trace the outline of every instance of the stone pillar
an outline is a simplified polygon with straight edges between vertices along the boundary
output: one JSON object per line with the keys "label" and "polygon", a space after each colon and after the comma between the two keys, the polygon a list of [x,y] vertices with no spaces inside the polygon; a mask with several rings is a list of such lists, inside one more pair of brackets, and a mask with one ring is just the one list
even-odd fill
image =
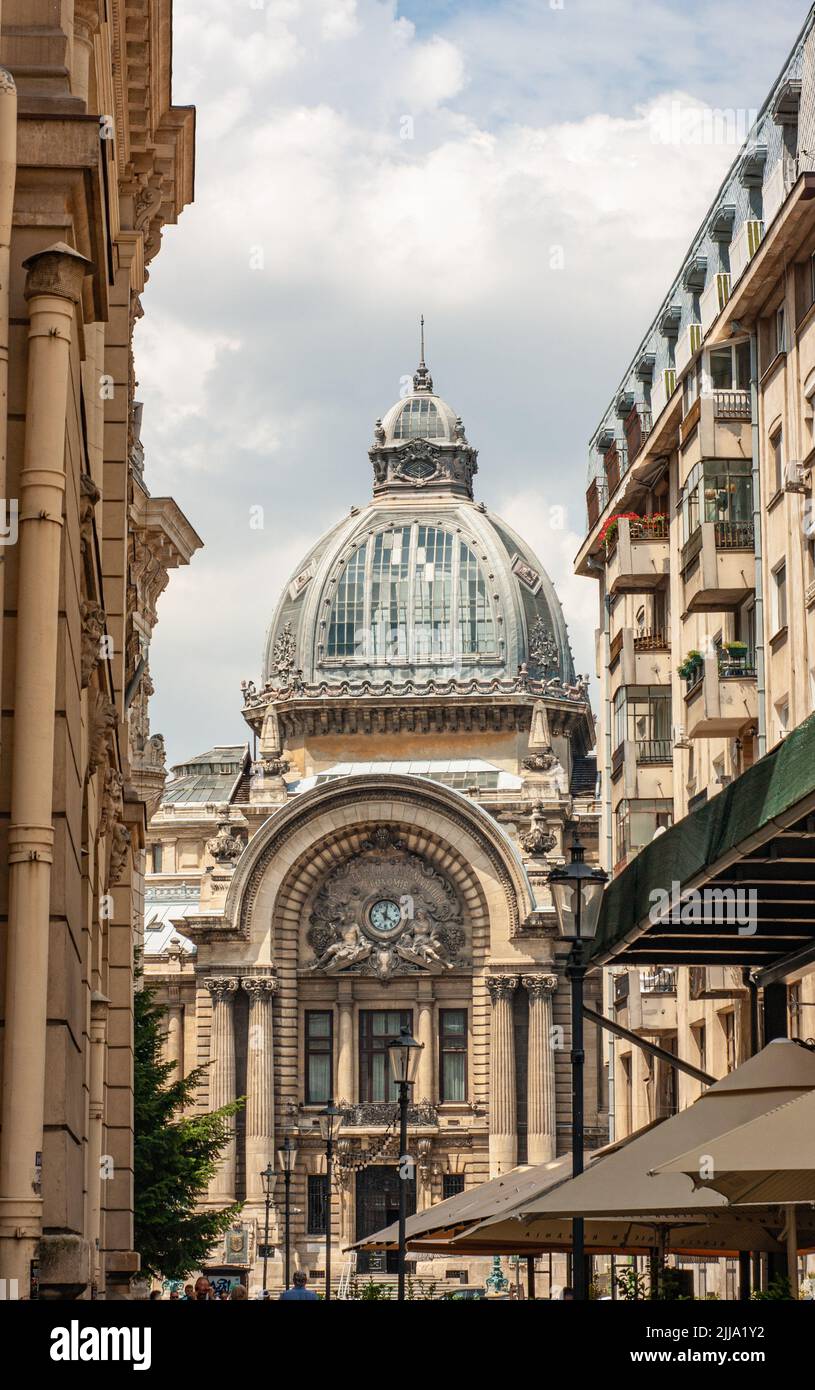
{"label": "stone pillar", "polygon": [[517,976],[502,975],[490,977],[486,981],[492,1003],[490,1074],[490,1132],[489,1136],[490,1176],[497,1176],[515,1166],[517,1161],[517,1121],[514,1035],[513,1018],[513,996],[518,983]]}
{"label": "stone pillar", "polygon": [[554,1052],[552,1044],[552,996],[558,985],[558,979],[555,973],[523,976],[522,983],[529,996],[528,1060],[527,1077],[527,1132],[528,1162],[532,1164],[550,1162],[556,1155],[556,1108]]}
{"label": "stone pillar", "polygon": [[18,485],[16,656],[13,693],[14,730],[10,764],[10,815],[8,825],[8,924],[6,932],[5,1007],[2,1101],[0,1125],[0,1279],[17,1280],[20,1293],[28,1293],[33,1261],[38,1258],[42,1223],[42,1184],[52,865],[54,861],[53,793],[61,563],[65,494],[66,424],[75,310],[91,263],[61,242],[28,258],[25,291],[29,314],[24,457]]}
{"label": "stone pillar", "polygon": [[[274,1069],[273,1036],[273,1000],[278,984],[276,978],[268,976],[243,978],[242,984],[250,999],[248,1031],[246,1129],[246,1192],[248,1201],[262,1203],[265,1199],[260,1175],[270,1161],[275,1165],[274,1144]],[[275,1189],[276,1202],[283,1195]]]}
{"label": "stone pillar", "polygon": [[353,1005],[353,984],[349,979],[338,982],[337,1056],[336,1069],[336,1099],[352,1104],[357,1098],[354,1082],[354,1028]]}
{"label": "stone pillar", "polygon": [[436,1095],[436,1077],[435,1036],[433,1012],[433,985],[431,979],[418,983],[418,1014],[416,1040],[423,1045],[413,1097],[416,1102],[423,1100],[434,1102]]}
{"label": "stone pillar", "polygon": [[174,1071],[171,1077],[171,1082],[183,1078],[184,1072],[184,1009],[178,997],[178,991],[176,987],[170,986],[170,1000],[167,1011],[167,1032],[166,1049],[167,1061],[174,1064]]}
{"label": "stone pillar", "polygon": [[96,990],[91,999],[89,1045],[89,1076],[87,1170],[86,1174],[87,1204],[87,1236],[91,1251],[92,1269],[92,1282],[98,1291],[103,1282],[104,1271],[101,1266],[101,1241],[102,1181],[113,1177],[107,1162],[103,1163],[103,1135],[105,1100],[105,1065],[108,999]]}
{"label": "stone pillar", "polygon": [[[237,977],[207,978],[205,983],[212,1000],[212,1018],[210,1044],[210,1109],[217,1109],[236,1100],[236,1080],[233,1009],[234,999],[239,983]],[[214,1204],[225,1205],[235,1201],[236,1140],[233,1119],[230,1126],[232,1136],[222,1152],[218,1169],[210,1182],[209,1197]]]}

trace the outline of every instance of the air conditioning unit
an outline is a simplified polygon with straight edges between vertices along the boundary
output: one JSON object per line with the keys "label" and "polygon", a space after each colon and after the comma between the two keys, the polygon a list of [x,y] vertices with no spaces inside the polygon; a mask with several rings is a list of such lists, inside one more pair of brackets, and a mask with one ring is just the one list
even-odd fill
{"label": "air conditioning unit", "polygon": [[796,460],[787,460],[784,465],[783,491],[788,492],[806,493],[806,488],[804,476],[804,467],[802,463]]}

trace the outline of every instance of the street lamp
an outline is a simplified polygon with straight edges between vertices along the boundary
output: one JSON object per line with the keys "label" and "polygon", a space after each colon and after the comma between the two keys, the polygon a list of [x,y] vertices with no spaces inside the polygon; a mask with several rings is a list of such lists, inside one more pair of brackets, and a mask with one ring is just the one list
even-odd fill
{"label": "street lamp", "polygon": [[326,1248],[325,1267],[325,1301],[331,1301],[331,1226],[333,1149],[343,1118],[343,1112],[335,1106],[332,1098],[319,1116],[320,1131],[326,1146],[326,1171],[327,1177],[325,1203]]}
{"label": "street lamp", "polygon": [[407,1120],[409,1089],[415,1082],[423,1046],[412,1037],[407,1026],[403,1024],[398,1038],[389,1044],[389,1056],[393,1078],[398,1087],[400,1126],[399,1177],[398,1261],[397,1301],[404,1301],[405,1290],[406,1238],[405,1234],[406,1216],[406,1184],[412,1172],[412,1162],[407,1154]]}
{"label": "street lamp", "polygon": [[296,1162],[297,1154],[297,1149],[291,1142],[290,1137],[286,1134],[282,1150],[278,1150],[278,1162],[283,1174],[285,1187],[285,1289],[290,1288],[290,1193],[292,1173]]}
{"label": "street lamp", "polygon": [[267,1290],[267,1274],[269,1239],[269,1228],[270,1208],[276,1182],[276,1177],[271,1160],[260,1174],[261,1181],[265,1198],[265,1220],[263,1266],[263,1290]]}
{"label": "street lamp", "polygon": [[[584,863],[584,849],[575,830],[571,850],[571,863],[551,870],[548,881],[558,920],[560,937],[572,943],[565,971],[571,984],[572,1154],[572,1177],[577,1177],[583,1172],[584,1114],[583,987],[587,967],[583,955],[583,942],[595,938],[604,889],[608,876],[601,868]],[[585,1261],[584,1218],[574,1217],[572,1223],[572,1255],[574,1296],[576,1300],[585,1300],[588,1295]]]}

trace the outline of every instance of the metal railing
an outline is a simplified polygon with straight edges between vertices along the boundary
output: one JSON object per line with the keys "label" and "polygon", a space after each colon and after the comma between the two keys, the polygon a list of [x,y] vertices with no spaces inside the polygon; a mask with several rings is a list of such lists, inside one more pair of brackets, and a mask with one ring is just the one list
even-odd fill
{"label": "metal railing", "polygon": [[718,673],[720,679],[737,679],[741,678],[754,679],[758,676],[754,653],[747,652],[741,657],[728,654],[723,652],[718,655]]}
{"label": "metal railing", "polygon": [[754,526],[752,520],[739,522],[725,521],[718,521],[714,523],[715,546],[717,550],[743,549],[752,551],[754,547]]}
{"label": "metal railing", "polygon": [[637,520],[629,520],[629,532],[631,540],[641,540],[668,539],[668,522],[666,516],[658,516],[654,517],[644,516]]}
{"label": "metal railing", "polygon": [[677,983],[676,970],[670,967],[662,967],[647,971],[640,971],[640,994],[662,994],[675,995],[677,991]]}
{"label": "metal railing", "polygon": [[672,763],[673,757],[672,744],[670,738],[644,740],[640,739],[636,740],[636,759],[638,763]]}
{"label": "metal railing", "polygon": [[667,633],[660,629],[642,629],[634,635],[634,651],[670,651],[670,643]]}

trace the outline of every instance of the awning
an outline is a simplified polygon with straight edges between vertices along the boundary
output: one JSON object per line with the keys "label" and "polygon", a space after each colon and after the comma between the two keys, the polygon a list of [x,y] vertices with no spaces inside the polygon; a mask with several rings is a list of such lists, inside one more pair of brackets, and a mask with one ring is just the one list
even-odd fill
{"label": "awning", "polygon": [[712,1188],[726,1196],[731,1203],[815,1203],[815,1095],[814,1091],[770,1111],[706,1144],[704,1154],[692,1150],[657,1166],[655,1173],[685,1173],[697,1184]]}
{"label": "awning", "polygon": [[[646,846],[606,889],[596,938],[589,950],[590,964],[711,965],[749,966],[760,971],[792,969],[815,959],[815,714],[796,728],[784,741],[713,798]],[[719,891],[696,895],[703,888]]]}

